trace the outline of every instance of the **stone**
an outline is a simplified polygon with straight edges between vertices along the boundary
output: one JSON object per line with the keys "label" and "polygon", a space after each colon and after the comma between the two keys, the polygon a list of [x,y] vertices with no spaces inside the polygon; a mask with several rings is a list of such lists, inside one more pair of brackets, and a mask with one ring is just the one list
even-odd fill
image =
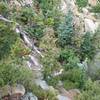
{"label": "stone", "polygon": [[85,26],[85,32],[90,32],[95,33],[96,30],[98,26],[98,24],[93,21],[93,20],[85,18],[84,20]]}
{"label": "stone", "polygon": [[65,1],[66,0],[61,0],[61,6],[60,4],[61,8],[61,11],[65,14],[68,12],[67,5]]}
{"label": "stone", "polygon": [[38,86],[39,86],[44,90],[49,90],[49,87],[47,83],[46,82],[46,81],[40,79],[36,79],[35,82]]}
{"label": "stone", "polygon": [[71,99],[67,97],[62,95],[58,95],[57,98],[59,100],[71,100]]}
{"label": "stone", "polygon": [[29,93],[25,94],[22,98],[21,96],[21,100],[38,100],[38,99],[35,95],[31,93]]}
{"label": "stone", "polygon": [[[74,100],[74,98],[80,94],[80,91],[77,89],[66,90],[62,87],[59,88],[60,95],[65,97],[69,99],[67,100]],[[66,100],[65,98],[64,100]],[[59,100],[60,100],[60,99],[59,98]],[[62,98],[62,100],[63,100],[63,99]]]}
{"label": "stone", "polygon": [[16,86],[12,87],[11,88],[11,92],[12,90],[11,95],[17,94],[21,94],[22,97],[25,93],[25,89],[23,85],[17,84]]}
{"label": "stone", "polygon": [[87,15],[89,13],[88,9],[84,8],[82,8],[83,14]]}

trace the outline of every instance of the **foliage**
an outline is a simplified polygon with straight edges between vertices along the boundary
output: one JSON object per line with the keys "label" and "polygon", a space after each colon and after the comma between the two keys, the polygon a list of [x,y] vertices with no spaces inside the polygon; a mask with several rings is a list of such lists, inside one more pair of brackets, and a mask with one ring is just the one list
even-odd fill
{"label": "foliage", "polygon": [[57,9],[59,1],[60,0],[37,0],[40,4],[40,6],[43,12],[43,14],[45,17],[49,17],[53,15],[52,14],[53,10]]}
{"label": "foliage", "polygon": [[56,76],[56,77],[53,75],[55,71],[59,70],[57,71],[59,71],[60,65],[58,61],[57,63],[57,60],[54,56],[53,58],[51,53],[49,53],[49,55],[48,53],[46,57],[45,55],[45,60],[44,58],[42,62],[44,66],[44,71],[43,72],[44,78],[48,83],[50,85],[56,86],[58,83],[59,79],[60,78]]}
{"label": "foliage", "polygon": [[57,92],[56,91],[52,89],[45,91],[38,86],[34,84],[31,89],[33,93],[37,96],[39,100],[57,100],[56,96],[57,94]]}
{"label": "foliage", "polygon": [[88,0],[76,0],[76,4],[80,7],[84,7],[87,6],[88,2]]}
{"label": "foliage", "polygon": [[61,21],[60,17],[62,16],[62,13],[61,13],[59,8],[60,0],[36,0],[39,2],[41,10],[42,10],[44,17],[44,24],[48,26],[51,26],[55,29],[53,30],[57,30],[60,20]]}
{"label": "foliage", "polygon": [[99,26],[93,37],[93,44],[97,51],[98,50],[100,49],[100,28]]}
{"label": "foliage", "polygon": [[99,2],[96,6],[92,7],[92,11],[95,13],[100,13],[100,4]]}
{"label": "foliage", "polygon": [[3,2],[0,2],[0,14],[1,14],[6,17],[7,17],[8,13],[9,13],[9,8],[7,4]]}
{"label": "foliage", "polygon": [[93,82],[89,79],[90,80],[86,81],[84,89],[82,93],[80,94],[76,100],[99,100],[100,96],[100,83],[98,82]]}
{"label": "foliage", "polygon": [[15,42],[17,38],[17,34],[13,31],[12,26],[12,25],[4,23],[5,22],[0,22],[0,60],[5,57],[10,53],[11,47]]}
{"label": "foliage", "polygon": [[77,64],[79,63],[79,59],[75,54],[73,50],[71,49],[67,50],[69,49],[66,49],[64,50],[60,53],[59,60],[63,65],[64,67],[64,71],[61,76],[61,80],[63,81],[65,89],[66,88],[67,89],[71,89],[77,87],[78,88],[82,88],[84,84],[85,80],[85,74],[84,70],[80,68]]}
{"label": "foliage", "polygon": [[60,25],[58,31],[58,37],[59,39],[58,40],[60,45],[64,47],[66,45],[72,44],[72,39],[74,35],[73,30],[74,32],[73,27],[73,16],[71,11],[69,11],[65,18],[65,21],[61,24]]}
{"label": "foliage", "polygon": [[28,68],[23,67],[19,67],[13,64],[11,64],[1,63],[0,66],[0,86],[3,86],[8,84],[11,85],[18,83],[22,84],[27,87],[28,86],[29,88],[29,85],[32,80],[32,72],[27,69]]}
{"label": "foliage", "polygon": [[[79,58],[78,58],[73,50],[74,49],[70,49],[68,48],[66,49],[65,49],[61,51],[58,59],[62,64],[63,66],[64,64],[67,68],[68,69],[70,69],[78,65],[76,64],[79,62]],[[66,65],[67,63],[67,67]],[[68,66],[69,66],[70,67],[68,67]]]}
{"label": "foliage", "polygon": [[35,13],[33,9],[29,7],[30,8],[27,7],[25,7],[21,9],[16,16],[16,19],[20,21],[18,22],[22,22],[24,24],[31,24],[31,23],[34,19],[34,13]]}
{"label": "foliage", "polygon": [[37,26],[31,27],[26,28],[26,33],[27,31],[30,35],[31,36],[39,40],[42,36],[43,38],[43,27],[39,25],[35,25]]}
{"label": "foliage", "polygon": [[84,60],[86,57],[90,59],[92,59],[94,55],[96,50],[93,44],[93,39],[89,32],[87,32],[83,38],[84,38],[84,40],[82,44],[81,45],[80,50],[81,54],[81,58]]}
{"label": "foliage", "polygon": [[61,76],[61,80],[63,81],[64,85],[65,88],[68,89],[79,88],[83,88],[86,78],[85,77],[85,73],[82,69],[78,68],[72,68],[74,69],[70,69],[66,71],[65,70]]}

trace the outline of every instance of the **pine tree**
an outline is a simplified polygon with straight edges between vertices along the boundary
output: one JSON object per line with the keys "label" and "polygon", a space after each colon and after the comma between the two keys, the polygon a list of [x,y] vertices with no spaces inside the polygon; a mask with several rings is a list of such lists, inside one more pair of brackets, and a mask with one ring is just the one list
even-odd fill
{"label": "pine tree", "polygon": [[66,16],[65,19],[65,21],[60,25],[58,35],[60,45],[64,47],[65,45],[69,45],[72,44],[72,38],[74,35],[73,30],[74,32],[73,27],[73,16],[71,11],[69,11]]}

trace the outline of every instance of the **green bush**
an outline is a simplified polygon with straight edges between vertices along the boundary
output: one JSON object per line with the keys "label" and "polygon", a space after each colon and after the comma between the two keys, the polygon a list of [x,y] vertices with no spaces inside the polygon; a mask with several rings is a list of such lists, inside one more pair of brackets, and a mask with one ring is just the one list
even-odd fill
{"label": "green bush", "polygon": [[0,2],[0,14],[6,17],[7,17],[7,16],[9,12],[9,8],[7,4],[3,2]]}
{"label": "green bush", "polygon": [[88,2],[88,0],[76,0],[76,4],[80,7],[84,7],[87,6]]}
{"label": "green bush", "polygon": [[39,100],[57,100],[56,95],[57,97],[57,95],[56,91],[51,89],[46,91],[42,89],[38,86],[34,84],[31,88],[32,92],[37,96]]}
{"label": "green bush", "polygon": [[1,87],[7,85],[7,84],[12,85],[16,84],[17,83],[23,84],[24,86],[28,88],[30,84],[32,81],[32,72],[27,69],[28,68],[23,67],[19,67],[14,64],[10,64],[2,63],[0,65],[0,85]]}
{"label": "green bush", "polygon": [[47,82],[50,86],[51,85],[56,86],[57,85],[59,80],[60,80],[60,77],[58,76],[53,76],[53,73],[58,70],[59,70],[60,66],[56,59],[57,58],[52,58],[51,56],[53,55],[47,55],[50,57],[44,57],[46,58],[42,60],[44,61],[42,61],[44,66],[44,68],[43,72],[44,78]]}
{"label": "green bush", "polygon": [[84,89],[80,95],[79,94],[78,98],[75,99],[77,100],[99,100],[100,96],[100,83],[98,82],[93,82],[89,79],[90,80],[86,81]]}
{"label": "green bush", "polygon": [[62,50],[60,53],[58,60],[59,60],[61,64],[65,66],[65,70],[71,69],[77,66],[77,62],[78,64],[80,62],[78,57],[76,55],[74,51],[72,50],[74,49],[65,48],[67,49]]}
{"label": "green bush", "polygon": [[84,60],[87,56],[87,58],[92,59],[94,57],[96,50],[94,45],[93,44],[93,39],[90,33],[88,31],[83,38],[84,38],[84,40],[82,44],[81,45],[80,49],[81,53],[81,58]]}
{"label": "green bush", "polygon": [[39,25],[36,25],[36,27],[29,27],[25,29],[27,33],[28,32],[30,35],[31,36],[39,40],[42,36],[43,38],[43,27]]}
{"label": "green bush", "polygon": [[59,9],[59,5],[61,1],[59,0],[36,0],[39,2],[41,10],[42,10],[44,17],[44,24],[49,26],[53,26],[54,30],[58,31],[57,30],[57,29],[59,25],[59,22],[62,20],[60,18],[62,13],[61,12]]}
{"label": "green bush", "polygon": [[65,88],[68,89],[79,88],[83,88],[84,84],[86,79],[84,70],[83,70],[79,68],[72,68],[74,69],[70,69],[66,71],[65,70],[61,76],[61,80],[63,81],[64,85]]}
{"label": "green bush", "polygon": [[98,51],[100,48],[100,26],[99,26],[97,31],[95,33],[93,37],[93,42],[94,40],[93,44],[94,46]]}
{"label": "green bush", "polygon": [[12,30],[12,25],[8,24],[5,23],[0,21],[0,60],[5,57],[8,56],[9,52],[10,54],[11,47],[16,41],[17,37],[18,37],[16,33]]}
{"label": "green bush", "polygon": [[33,9],[29,7],[30,8],[27,7],[25,7],[21,9],[20,10],[17,14],[16,17],[17,20],[19,20],[19,23],[27,24],[31,24],[34,19],[34,15],[35,13]]}
{"label": "green bush", "polygon": [[61,24],[60,25],[58,31],[58,41],[61,46],[64,47],[64,46],[72,44],[72,38],[74,37],[74,33],[72,32],[74,32],[73,25],[73,16],[71,11],[69,11],[65,18],[64,22]]}
{"label": "green bush", "polygon": [[69,48],[66,49],[62,51],[61,51],[60,55],[58,59],[60,61],[64,68],[64,70],[61,76],[60,76],[63,83],[64,83],[64,87],[67,89],[78,88],[82,88],[84,85],[85,80],[86,76],[85,75],[85,71],[77,65],[80,61],[79,60],[79,59],[76,55],[74,51],[71,49],[67,49]]}

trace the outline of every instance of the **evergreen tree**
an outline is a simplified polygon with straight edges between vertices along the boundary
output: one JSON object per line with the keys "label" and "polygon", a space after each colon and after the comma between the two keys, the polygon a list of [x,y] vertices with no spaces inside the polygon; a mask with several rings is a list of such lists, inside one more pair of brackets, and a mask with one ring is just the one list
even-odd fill
{"label": "evergreen tree", "polygon": [[72,44],[72,39],[74,35],[73,30],[74,32],[73,27],[73,16],[71,11],[69,11],[65,18],[65,21],[60,25],[58,35],[60,45],[64,47],[66,45]]}
{"label": "evergreen tree", "polygon": [[84,40],[82,44],[81,45],[81,58],[84,60],[87,56],[87,58],[92,59],[95,53],[95,48],[93,44],[93,39],[90,34],[91,33],[87,32],[84,37]]}

